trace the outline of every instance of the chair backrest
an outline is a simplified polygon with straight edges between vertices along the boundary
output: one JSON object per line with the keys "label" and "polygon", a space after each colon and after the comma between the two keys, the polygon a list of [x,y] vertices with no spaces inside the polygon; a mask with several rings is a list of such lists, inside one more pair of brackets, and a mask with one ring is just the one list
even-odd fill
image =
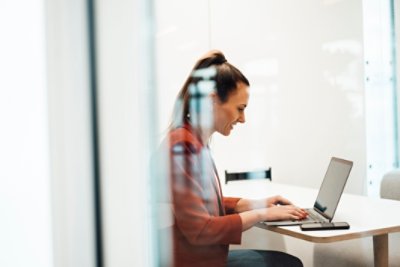
{"label": "chair backrest", "polygon": [[396,200],[400,200],[400,169],[399,169],[388,172],[384,175],[381,182],[380,193],[381,198]]}
{"label": "chair backrest", "polygon": [[272,180],[271,172],[271,168],[269,168],[265,170],[255,171],[235,172],[229,172],[225,169],[225,184],[226,184],[230,181],[244,180],[253,179],[260,179],[264,178],[267,179]]}

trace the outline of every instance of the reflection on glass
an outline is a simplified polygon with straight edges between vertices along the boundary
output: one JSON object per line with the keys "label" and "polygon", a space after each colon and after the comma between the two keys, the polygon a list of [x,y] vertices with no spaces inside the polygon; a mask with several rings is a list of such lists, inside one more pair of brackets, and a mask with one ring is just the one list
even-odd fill
{"label": "reflection on glass", "polygon": [[[168,191],[159,193],[159,204],[164,211],[170,209],[170,214],[160,215],[159,220],[163,222],[159,229],[161,239],[159,248],[162,266],[231,266],[232,262],[251,256],[252,260],[265,265],[267,259],[283,261],[288,266],[302,266],[300,260],[287,254],[280,255],[279,260],[275,252],[268,253],[245,250],[238,254],[229,252],[229,244],[240,244],[242,232],[260,221],[278,219],[274,216],[290,219],[294,213],[302,211],[289,205],[288,201],[280,197],[258,200],[250,200],[224,197],[214,161],[210,152],[209,143],[212,135],[216,132],[228,137],[236,124],[245,122],[245,111],[249,97],[249,81],[239,70],[228,62],[220,51],[211,51],[198,61],[179,94],[175,106],[174,112],[167,136],[163,142],[157,155],[159,166],[154,170],[162,170],[155,177],[160,177],[160,190]],[[267,206],[276,212],[267,213]]]}

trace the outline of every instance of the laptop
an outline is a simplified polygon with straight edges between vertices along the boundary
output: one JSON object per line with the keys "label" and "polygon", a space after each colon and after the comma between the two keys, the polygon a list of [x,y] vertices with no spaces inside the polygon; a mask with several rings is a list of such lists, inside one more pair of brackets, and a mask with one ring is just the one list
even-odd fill
{"label": "laptop", "polygon": [[335,213],[337,207],[354,162],[334,157],[332,157],[324,178],[322,183],[313,208],[310,209],[306,209],[309,215],[306,219],[290,221],[266,221],[262,223],[268,226],[278,226],[299,225],[309,223],[331,222]]}

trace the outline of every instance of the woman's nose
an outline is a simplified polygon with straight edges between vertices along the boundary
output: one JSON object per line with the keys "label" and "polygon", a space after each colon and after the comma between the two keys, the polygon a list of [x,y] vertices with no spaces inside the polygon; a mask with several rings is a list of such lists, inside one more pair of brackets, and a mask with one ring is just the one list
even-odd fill
{"label": "woman's nose", "polygon": [[245,114],[243,113],[239,115],[238,121],[241,123],[245,123]]}

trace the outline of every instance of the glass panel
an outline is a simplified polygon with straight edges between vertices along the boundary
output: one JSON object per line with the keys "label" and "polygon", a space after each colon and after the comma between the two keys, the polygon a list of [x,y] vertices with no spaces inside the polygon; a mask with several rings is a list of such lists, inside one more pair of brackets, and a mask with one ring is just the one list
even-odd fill
{"label": "glass panel", "polygon": [[[207,216],[210,224],[230,219],[218,190],[229,192],[223,182],[225,170],[248,171],[272,168],[272,181],[319,188],[330,159],[334,156],[354,161],[354,166],[345,189],[347,193],[378,195],[379,183],[385,171],[393,169],[396,156],[395,105],[392,40],[390,18],[390,1],[277,1],[254,0],[245,3],[239,0],[200,1],[194,2],[182,0],[164,1],[154,1],[156,14],[156,79],[158,87],[157,101],[152,104],[158,113],[160,150],[156,154],[159,158],[154,176],[159,204],[156,208],[159,234],[161,262],[166,265],[195,258],[200,245],[205,252],[212,245],[235,244],[235,231],[229,239],[223,240],[224,232],[215,233],[212,239],[202,239],[209,229],[203,220]],[[201,55],[213,48],[221,49],[229,63],[239,68],[250,81],[249,96],[245,117],[236,116],[232,122],[225,109],[221,110],[218,101],[225,103],[218,95],[220,87],[212,83],[212,67],[188,72]],[[242,238],[251,242],[230,248],[247,248],[276,249],[282,242],[264,232],[250,231],[243,233]],[[303,256],[305,266],[311,265],[311,247],[296,246],[295,251]],[[212,261],[215,251],[206,254],[199,262]],[[234,93],[226,103],[234,99]]]}
{"label": "glass panel", "polygon": [[0,30],[2,43],[0,53],[0,119],[1,123],[0,156],[0,208],[1,212],[0,233],[0,266],[19,266],[48,267],[53,266],[52,230],[50,198],[50,176],[48,122],[45,63],[45,45],[44,4],[43,0],[29,1],[2,1],[0,11]]}
{"label": "glass panel", "polygon": [[391,0],[383,1],[364,1],[364,32],[365,66],[366,117],[367,149],[368,169],[367,173],[368,185],[368,195],[377,197],[379,196],[380,182],[384,174],[396,167],[397,155],[397,147],[396,116],[396,106],[394,70],[395,63],[392,31],[393,27],[392,22],[393,18],[391,10]]}

